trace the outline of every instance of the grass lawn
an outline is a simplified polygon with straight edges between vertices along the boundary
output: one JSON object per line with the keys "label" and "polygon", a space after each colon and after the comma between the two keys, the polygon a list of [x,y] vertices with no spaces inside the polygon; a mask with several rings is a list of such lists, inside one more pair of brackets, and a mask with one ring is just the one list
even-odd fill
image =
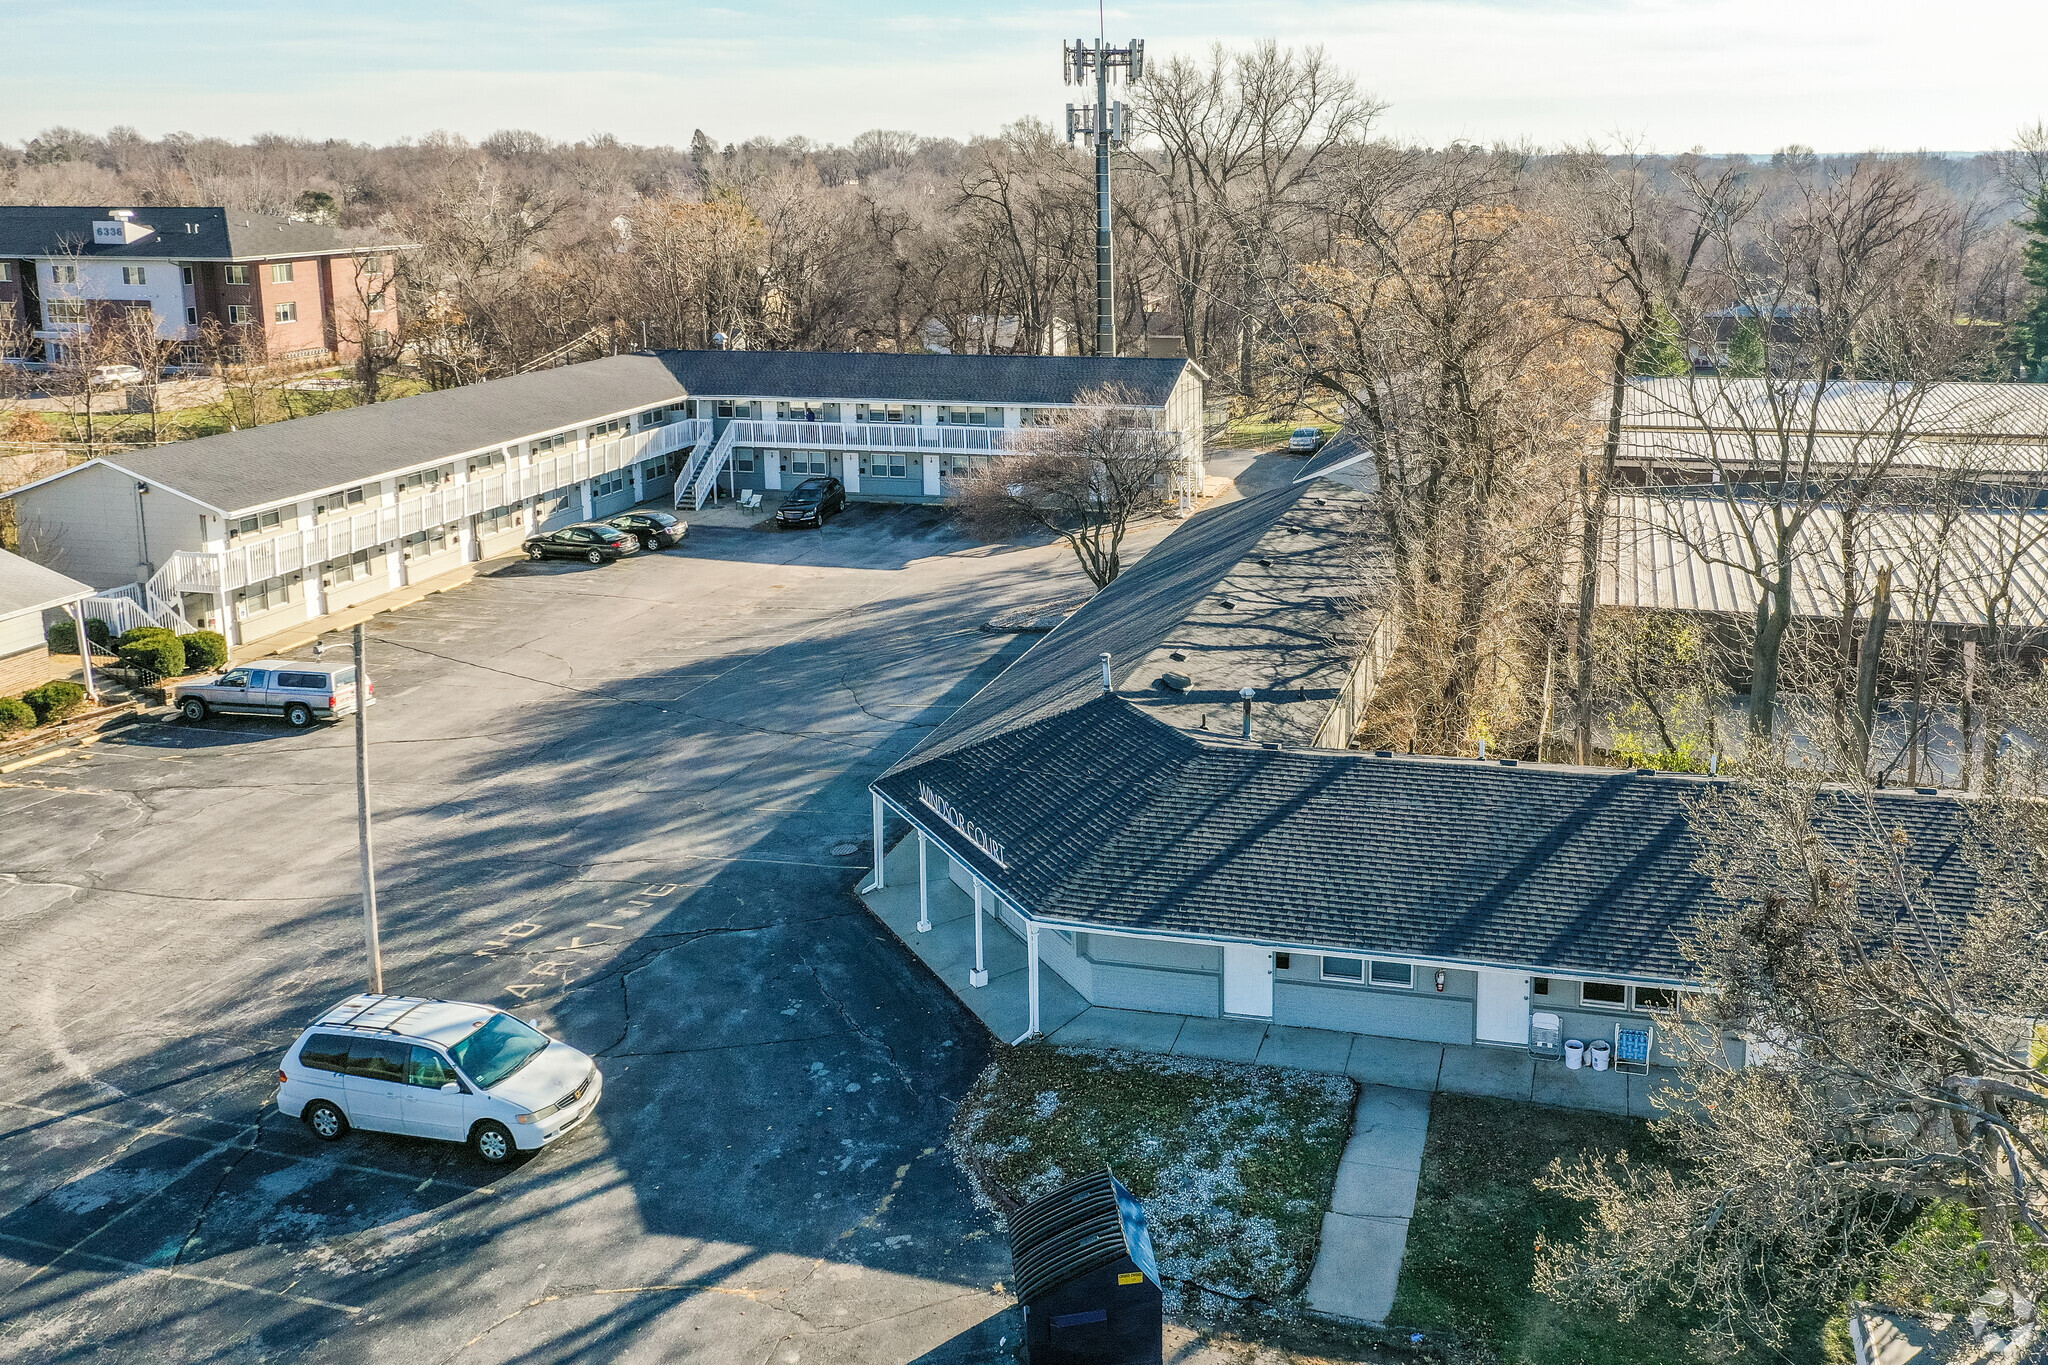
{"label": "grass lawn", "polygon": [[1281,1302],[1301,1292],[1312,1267],[1353,1108],[1356,1087],[1348,1079],[1274,1068],[1114,1052],[1100,1053],[1038,1045],[1001,1050],[961,1103],[950,1145],[985,1162],[1004,1187],[1027,1200],[1106,1165],[1142,1200],[1173,1308],[1173,1281],[1193,1281],[1234,1297]]}
{"label": "grass lawn", "polygon": [[1319,426],[1327,438],[1339,428],[1310,414],[1299,420],[1233,422],[1211,442],[1212,448],[1233,449],[1266,449],[1284,445],[1295,430],[1302,426]]}
{"label": "grass lawn", "polygon": [[1531,1289],[1536,1236],[1569,1237],[1580,1224],[1579,1205],[1536,1189],[1533,1182],[1555,1156],[1568,1160],[1583,1150],[1628,1151],[1631,1161],[1657,1160],[1648,1125],[1635,1119],[1533,1106],[1525,1102],[1440,1094],[1434,1100],[1421,1180],[1390,1324],[1452,1333],[1496,1351],[1504,1365],[1674,1365],[1697,1358],[1689,1341],[1689,1316],[1676,1310],[1620,1321],[1595,1308],[1562,1304]]}

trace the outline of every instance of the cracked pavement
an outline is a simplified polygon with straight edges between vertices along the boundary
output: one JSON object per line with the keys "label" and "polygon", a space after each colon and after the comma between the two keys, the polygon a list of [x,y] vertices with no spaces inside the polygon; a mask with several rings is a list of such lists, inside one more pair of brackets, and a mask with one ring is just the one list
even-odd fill
{"label": "cracked pavement", "polygon": [[514,564],[371,624],[379,704],[369,717],[388,989],[500,1004],[599,1056],[607,1086],[597,1117],[538,1157],[495,1169],[454,1145],[360,1133],[328,1146],[270,1107],[278,1057],[301,1026],[361,983],[351,732],[238,718],[132,727],[73,757],[0,781],[0,992],[17,1005],[0,1016],[0,1356],[12,1361],[993,1361],[1015,1352],[1006,1249],[942,1150],[954,1104],[986,1059],[986,1038],[849,894],[869,863],[867,783],[1030,642],[981,632],[990,616],[1077,595],[1078,575],[1062,546],[972,546],[929,509],[857,507],[819,532],[693,531],[686,547],[604,566]]}

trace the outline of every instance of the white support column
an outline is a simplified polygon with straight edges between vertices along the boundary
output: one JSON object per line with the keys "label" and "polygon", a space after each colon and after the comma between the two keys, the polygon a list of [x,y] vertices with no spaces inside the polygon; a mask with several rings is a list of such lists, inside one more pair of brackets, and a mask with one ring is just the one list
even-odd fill
{"label": "white support column", "polygon": [[928,903],[929,893],[927,863],[927,841],[924,833],[920,828],[918,835],[919,913],[916,929],[921,933],[929,932],[933,927],[929,919]]}
{"label": "white support column", "polygon": [[970,973],[970,987],[985,987],[988,982],[988,973],[985,967],[983,949],[983,884],[977,876],[974,880],[974,941],[975,947],[974,966]]}
{"label": "white support column", "polygon": [[1027,922],[1027,954],[1028,1026],[1025,1038],[1036,1036],[1041,1032],[1040,1019],[1039,965],[1040,961],[1039,940],[1040,929],[1036,921]]}
{"label": "white support column", "polygon": [[96,688],[91,657],[90,637],[81,603],[73,602],[67,607],[67,612],[74,624],[81,663],[83,682],[88,698],[97,701],[99,695]]}
{"label": "white support column", "polygon": [[873,890],[879,891],[885,887],[885,847],[884,843],[885,821],[885,811],[882,799],[878,793],[871,793],[872,807]]}
{"label": "white support column", "polygon": [[232,590],[228,586],[228,556],[224,551],[216,559],[217,586],[216,599],[220,622],[220,632],[228,645],[235,646],[241,643],[239,625],[235,614]]}

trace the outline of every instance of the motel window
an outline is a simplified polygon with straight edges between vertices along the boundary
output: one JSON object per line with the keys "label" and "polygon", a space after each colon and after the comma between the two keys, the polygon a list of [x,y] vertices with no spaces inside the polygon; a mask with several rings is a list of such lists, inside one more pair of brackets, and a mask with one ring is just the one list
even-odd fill
{"label": "motel window", "polygon": [[622,418],[612,420],[589,428],[588,435],[588,440],[595,441],[606,435],[625,431],[625,424]]}
{"label": "motel window", "polygon": [[1375,960],[1370,963],[1369,980],[1375,986],[1408,989],[1413,987],[1413,968],[1411,964],[1379,961]]}
{"label": "motel window", "polygon": [[825,474],[829,472],[828,455],[822,451],[807,452],[799,450],[785,453],[783,468],[791,472],[802,474]]}
{"label": "motel window", "polygon": [[536,439],[530,445],[531,452],[537,455],[556,448],[572,444],[576,438],[573,432],[561,432],[553,435]]}
{"label": "motel window", "polygon": [[228,321],[232,325],[245,325],[253,322],[255,311],[253,306],[245,305],[228,305],[227,310]]}
{"label": "motel window", "polygon": [[630,482],[628,473],[622,470],[602,476],[594,482],[593,497],[609,496],[624,490]]}
{"label": "motel window", "polygon": [[505,454],[503,450],[495,450],[470,458],[466,469],[471,475],[505,464]]}
{"label": "motel window", "polygon": [[1363,982],[1365,964],[1362,959],[1324,956],[1321,960],[1321,975],[1323,979],[1358,984]]}
{"label": "motel window", "polygon": [[239,590],[236,596],[244,616],[270,610],[287,605],[292,599],[292,581],[281,575]]}
{"label": "motel window", "polygon": [[249,265],[243,264],[231,264],[224,267],[223,283],[230,285],[248,285],[251,281]]}
{"label": "motel window", "polygon": [[192,266],[180,266],[181,276],[181,283],[186,286],[192,286],[195,282],[195,272]]}
{"label": "motel window", "polygon": [[900,452],[876,452],[860,456],[859,471],[862,477],[887,478],[903,478],[908,476],[907,455]]}
{"label": "motel window", "polygon": [[941,407],[937,410],[939,424],[983,426],[988,425],[986,408],[981,407]]}
{"label": "motel window", "polygon": [[356,551],[348,559],[338,559],[330,562],[323,581],[329,586],[344,584],[371,576],[373,572],[373,557],[378,553],[368,549]]}
{"label": "motel window", "polygon": [[1658,988],[1637,986],[1633,988],[1634,1008],[1639,1011],[1662,1011],[1675,1009],[1679,993],[1673,988]]}
{"label": "motel window", "polygon": [[1051,409],[1025,407],[1020,409],[1020,425],[1026,427],[1044,427],[1052,424],[1054,413]]}
{"label": "motel window", "polygon": [[521,526],[522,520],[519,510],[512,506],[499,506],[490,509],[480,518],[479,529],[482,534],[491,534]]}
{"label": "motel window", "polygon": [[753,448],[743,447],[735,447],[733,454],[734,468],[741,473],[752,473],[755,469],[756,452]]}
{"label": "motel window", "polygon": [[297,321],[297,306],[296,301],[286,301],[277,303],[274,307],[274,320],[278,323],[289,323]]}
{"label": "motel window", "polygon": [[728,400],[718,400],[714,409],[716,417],[725,418],[752,419],[755,415],[753,403]]}
{"label": "motel window", "polygon": [[1537,976],[1532,978],[1532,994],[1541,997],[1549,997],[1551,980],[1548,976]]}
{"label": "motel window", "polygon": [[146,268],[141,266],[122,266],[122,283],[126,286],[140,286],[146,284]]}
{"label": "motel window", "polygon": [[51,266],[51,274],[52,282],[58,284],[74,284],[78,283],[77,274],[77,269],[75,265],[64,264]]}
{"label": "motel window", "polygon": [[231,528],[231,535],[256,534],[279,529],[286,518],[296,519],[296,506],[267,510],[259,514],[237,520]]}
{"label": "motel window", "polygon": [[293,262],[276,262],[271,264],[270,271],[270,279],[272,283],[290,283],[294,281]]}
{"label": "motel window", "polygon": [[1592,981],[1585,981],[1580,984],[1580,998],[1582,1006],[1590,1008],[1619,1009],[1626,1007],[1627,988],[1620,983]]}
{"label": "motel window", "polygon": [[403,539],[405,559],[425,558],[446,549],[449,529],[444,525],[412,533]]}
{"label": "motel window", "polygon": [[13,267],[11,262],[0,261],[0,283],[9,282],[13,279],[12,273]]}
{"label": "motel window", "polygon": [[899,424],[906,422],[916,423],[921,419],[917,405],[870,403],[855,404],[856,422],[890,423]]}

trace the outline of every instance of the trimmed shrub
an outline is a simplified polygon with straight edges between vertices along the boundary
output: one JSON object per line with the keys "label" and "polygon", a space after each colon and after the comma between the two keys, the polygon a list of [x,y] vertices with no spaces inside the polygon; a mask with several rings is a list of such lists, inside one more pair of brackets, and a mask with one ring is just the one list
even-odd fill
{"label": "trimmed shrub", "polygon": [[218,632],[201,630],[188,633],[179,637],[185,651],[185,672],[213,672],[224,668],[228,657],[227,645],[223,635]]}
{"label": "trimmed shrub", "polygon": [[86,692],[81,684],[65,680],[53,680],[22,694],[21,700],[33,713],[38,723],[47,724],[61,719],[79,709],[85,702]]}
{"label": "trimmed shrub", "polygon": [[117,652],[145,639],[159,637],[176,637],[176,632],[166,627],[152,625],[135,627],[123,633],[113,643]]}
{"label": "trimmed shrub", "polygon": [[[67,617],[59,620],[49,628],[46,637],[49,650],[56,654],[78,654],[77,628],[75,622]],[[94,644],[103,648],[108,647],[111,639],[110,629],[105,619],[93,617],[86,619],[87,635]]]}
{"label": "trimmed shrub", "polygon": [[35,726],[39,722],[36,713],[26,702],[15,698],[0,698],[0,735],[6,735]]}
{"label": "trimmed shrub", "polygon": [[186,671],[186,651],[184,641],[173,632],[165,631],[159,635],[146,636],[121,646],[117,652],[124,663],[150,671],[166,678],[178,677]]}

